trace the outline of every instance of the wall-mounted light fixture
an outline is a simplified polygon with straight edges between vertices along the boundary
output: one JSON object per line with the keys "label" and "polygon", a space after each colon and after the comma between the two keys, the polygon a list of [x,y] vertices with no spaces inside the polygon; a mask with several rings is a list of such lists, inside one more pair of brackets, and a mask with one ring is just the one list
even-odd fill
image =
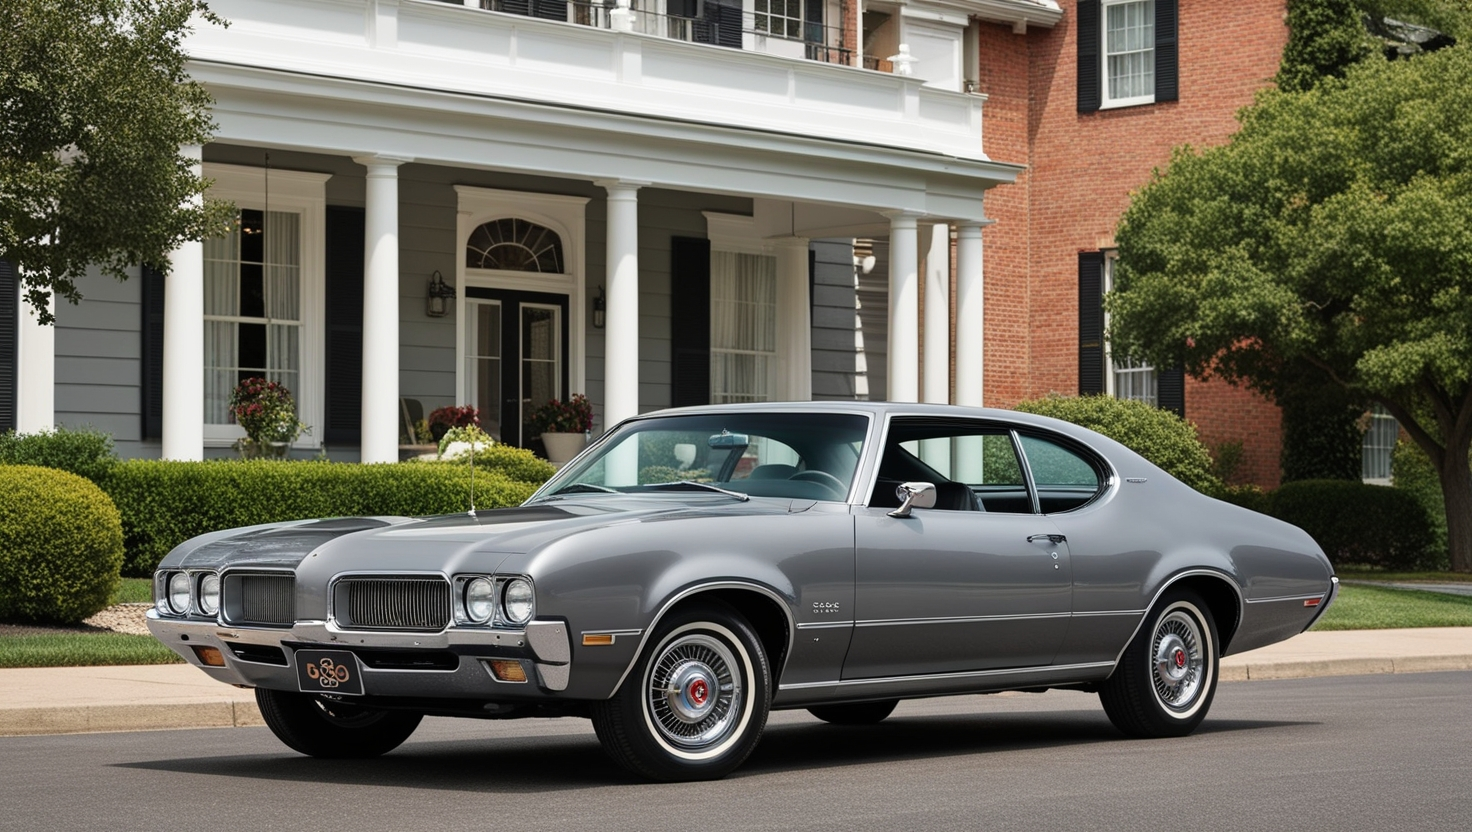
{"label": "wall-mounted light fixture", "polygon": [[603,286],[599,285],[598,294],[593,300],[592,309],[592,314],[593,326],[600,329],[604,328],[606,323],[606,299]]}
{"label": "wall-mounted light fixture", "polygon": [[430,277],[427,292],[427,315],[431,317],[443,317],[447,315],[450,307],[449,301],[456,297],[455,288],[445,283],[439,270],[435,270]]}

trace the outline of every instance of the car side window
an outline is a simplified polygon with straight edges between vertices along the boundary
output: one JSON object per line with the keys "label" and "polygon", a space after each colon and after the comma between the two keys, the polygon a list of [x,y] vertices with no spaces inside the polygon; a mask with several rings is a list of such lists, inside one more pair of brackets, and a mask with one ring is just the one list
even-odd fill
{"label": "car side window", "polygon": [[1037,492],[1040,509],[1045,514],[1072,510],[1090,502],[1101,492],[1104,481],[1097,466],[1080,452],[1052,439],[1035,435],[1023,434],[1018,437]]}
{"label": "car side window", "polygon": [[873,507],[892,507],[900,504],[894,490],[902,482],[915,481],[931,482],[936,488],[936,510],[1012,513],[1033,513],[1033,507],[1021,466],[1008,428],[990,423],[901,417],[894,420],[869,505]]}

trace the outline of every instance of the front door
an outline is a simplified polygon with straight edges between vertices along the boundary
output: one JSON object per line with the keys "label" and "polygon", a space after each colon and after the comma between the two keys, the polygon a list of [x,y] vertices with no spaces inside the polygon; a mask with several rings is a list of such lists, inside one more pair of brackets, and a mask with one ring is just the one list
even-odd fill
{"label": "front door", "polygon": [[568,385],[566,355],[568,348],[567,318],[568,299],[567,295],[468,287],[465,355],[469,398],[478,407],[482,429],[503,443],[521,447],[540,446],[538,433],[529,422],[534,411],[550,399],[565,399]]}

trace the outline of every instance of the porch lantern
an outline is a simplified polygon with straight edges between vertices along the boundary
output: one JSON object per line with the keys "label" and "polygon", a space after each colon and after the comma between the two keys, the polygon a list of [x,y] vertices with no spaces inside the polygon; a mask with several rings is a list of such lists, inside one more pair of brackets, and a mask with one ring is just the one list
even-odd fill
{"label": "porch lantern", "polygon": [[445,283],[439,270],[435,270],[429,280],[427,295],[427,316],[432,317],[443,317],[447,315],[449,310],[449,301],[457,296],[455,288]]}
{"label": "porch lantern", "polygon": [[592,321],[595,328],[602,329],[605,327],[606,319],[606,298],[604,289],[600,284],[597,297],[593,299],[592,306]]}

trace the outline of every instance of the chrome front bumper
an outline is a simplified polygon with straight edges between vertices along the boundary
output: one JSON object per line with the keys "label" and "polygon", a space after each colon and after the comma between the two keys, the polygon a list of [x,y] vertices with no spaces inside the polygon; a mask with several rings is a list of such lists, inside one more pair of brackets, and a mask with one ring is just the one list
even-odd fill
{"label": "chrome front bumper", "polygon": [[[561,621],[533,621],[521,630],[448,629],[435,633],[366,632],[340,630],[326,621],[299,621],[290,628],[231,627],[209,620],[164,618],[149,609],[146,621],[153,635],[187,661],[221,682],[241,686],[288,690],[298,690],[294,655],[298,648],[360,651],[358,664],[366,695],[485,699],[508,698],[536,698],[566,690],[570,679],[571,644],[567,625]],[[377,668],[363,662],[363,656],[374,650],[392,650],[410,656],[421,650],[424,655],[452,653],[459,657],[452,667],[431,669]],[[492,659],[520,660],[526,670],[527,682],[504,682],[494,677],[486,663]],[[224,658],[224,667],[203,664],[195,648],[216,648]],[[248,647],[280,649],[281,662],[260,659],[263,654]]]}

